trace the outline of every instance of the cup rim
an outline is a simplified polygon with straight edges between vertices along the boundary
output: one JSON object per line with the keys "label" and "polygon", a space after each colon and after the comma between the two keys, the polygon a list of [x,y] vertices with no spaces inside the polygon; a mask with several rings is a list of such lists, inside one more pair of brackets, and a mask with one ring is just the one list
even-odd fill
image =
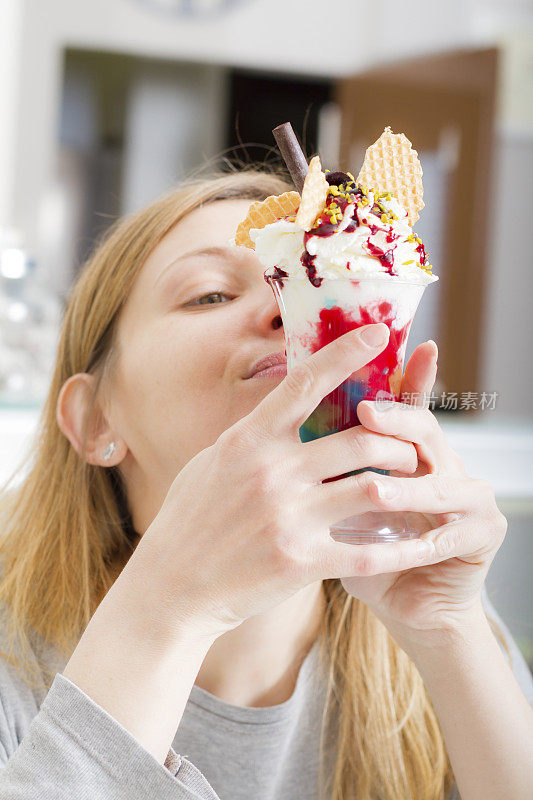
{"label": "cup rim", "polygon": [[[394,284],[402,283],[409,285],[417,285],[425,287],[439,280],[439,276],[431,275],[435,279],[428,282],[416,278],[408,279],[389,275],[386,277],[368,276],[356,277],[341,276],[337,277],[326,277],[322,280],[334,281],[367,282],[376,282],[383,283],[392,280]],[[268,282],[294,281],[309,282],[307,277],[291,276],[270,276],[265,274],[264,277]]]}

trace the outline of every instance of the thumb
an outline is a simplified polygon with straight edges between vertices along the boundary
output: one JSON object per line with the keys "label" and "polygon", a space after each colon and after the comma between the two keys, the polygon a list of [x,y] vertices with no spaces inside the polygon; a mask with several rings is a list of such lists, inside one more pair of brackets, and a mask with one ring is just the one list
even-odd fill
{"label": "thumb", "polygon": [[[428,340],[417,347],[411,356],[406,366],[401,386],[401,395],[407,395],[406,402],[410,402],[415,405],[422,405],[424,396],[429,394],[433,388],[436,379],[437,371],[438,348],[436,344],[433,340]],[[412,401],[408,399],[412,397]]]}

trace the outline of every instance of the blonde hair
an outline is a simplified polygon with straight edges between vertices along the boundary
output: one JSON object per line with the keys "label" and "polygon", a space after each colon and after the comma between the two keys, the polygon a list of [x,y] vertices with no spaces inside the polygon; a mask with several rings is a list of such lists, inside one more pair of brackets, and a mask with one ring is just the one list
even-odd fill
{"label": "blonde hair", "polygon": [[[60,388],[73,374],[87,372],[95,376],[94,389],[85,420],[89,426],[95,402],[111,377],[116,356],[115,335],[116,321],[143,264],[168,231],[196,207],[219,200],[233,198],[260,200],[291,188],[283,177],[261,168],[195,178],[142,210],[115,223],[86,264],[72,292],[64,317],[51,384],[30,454],[2,488],[1,504],[3,531],[0,540],[0,604],[9,610],[5,658],[23,668],[26,682],[38,679],[30,655],[30,641],[34,632],[67,660],[94,612],[116,577],[116,564],[123,568],[139,540],[131,521],[124,486],[118,469],[91,465],[79,456],[59,429],[55,415]],[[322,744],[331,725],[334,731],[334,770],[321,776],[321,789],[332,800],[444,800],[454,780],[438,720],[417,669],[367,607],[346,593],[339,580],[323,581],[327,604],[320,635],[322,657],[329,674],[326,706],[324,710]],[[19,485],[8,491],[12,479],[27,466],[28,472]],[[49,685],[54,676],[40,663],[38,667]]]}

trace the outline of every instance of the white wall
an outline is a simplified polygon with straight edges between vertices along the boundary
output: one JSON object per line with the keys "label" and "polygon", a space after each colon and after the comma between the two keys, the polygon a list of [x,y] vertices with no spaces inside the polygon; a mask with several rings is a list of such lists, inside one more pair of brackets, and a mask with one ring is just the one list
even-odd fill
{"label": "white wall", "polygon": [[493,185],[494,192],[493,223],[488,268],[489,284],[485,319],[483,387],[486,391],[497,391],[499,413],[533,417],[533,261],[533,252],[531,234],[532,220],[529,200],[533,183],[533,133],[518,133],[501,129],[497,135],[496,170]]}
{"label": "white wall", "polygon": [[[349,74],[381,60],[388,61],[407,53],[411,55],[466,43],[472,26],[462,0],[450,0],[446,3],[429,3],[419,0],[398,4],[396,0],[377,0],[371,5],[360,0],[341,0],[336,4],[333,21],[324,0],[246,0],[223,15],[203,20],[188,19],[152,11],[135,0],[0,0],[19,6],[23,13],[19,31],[14,23],[9,27],[9,38],[21,45],[12,73],[19,102],[17,112],[11,119],[13,133],[9,142],[0,140],[1,157],[9,160],[16,176],[15,185],[0,184],[0,228],[5,222],[8,208],[13,223],[23,229],[29,249],[39,252],[46,222],[42,209],[53,178],[61,73],[62,52],[66,46],[121,52],[151,57],[325,75]],[[0,49],[0,74],[13,57]]]}
{"label": "white wall", "polygon": [[16,151],[17,112],[17,104],[19,93],[19,72],[22,19],[22,10],[19,0],[0,0],[0,164],[0,234],[2,228],[12,224],[12,204],[14,192],[15,172],[14,156]]}
{"label": "white wall", "polygon": [[[531,353],[533,342],[533,315],[531,309],[533,294],[533,252],[531,244],[531,213],[528,207],[533,181],[533,35],[531,27],[524,24],[520,30],[502,33],[497,132],[495,144],[495,172],[493,182],[492,215],[487,278],[488,282],[484,324],[484,362],[482,366],[482,389],[499,392],[498,413],[510,417],[533,417],[533,360]],[[493,0],[486,0],[484,23],[490,14],[493,21],[504,16],[502,9]],[[525,2],[513,0],[506,9],[512,17],[513,9],[516,21],[525,20]],[[533,5],[529,2],[530,17]]]}
{"label": "white wall", "polygon": [[224,70],[214,66],[141,63],[131,81],[126,107],[124,158],[123,162],[122,213],[128,213],[141,207],[197,166],[219,152],[223,140],[227,94]]}

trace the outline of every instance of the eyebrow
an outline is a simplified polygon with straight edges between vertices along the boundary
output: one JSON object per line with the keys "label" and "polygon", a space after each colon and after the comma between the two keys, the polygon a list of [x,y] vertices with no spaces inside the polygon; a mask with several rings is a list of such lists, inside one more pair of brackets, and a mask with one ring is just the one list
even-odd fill
{"label": "eyebrow", "polygon": [[183,261],[195,257],[202,257],[221,258],[228,259],[234,250],[232,247],[212,246],[213,247],[200,248],[187,252],[183,254],[165,266],[156,279],[154,285],[154,287],[168,270]]}

